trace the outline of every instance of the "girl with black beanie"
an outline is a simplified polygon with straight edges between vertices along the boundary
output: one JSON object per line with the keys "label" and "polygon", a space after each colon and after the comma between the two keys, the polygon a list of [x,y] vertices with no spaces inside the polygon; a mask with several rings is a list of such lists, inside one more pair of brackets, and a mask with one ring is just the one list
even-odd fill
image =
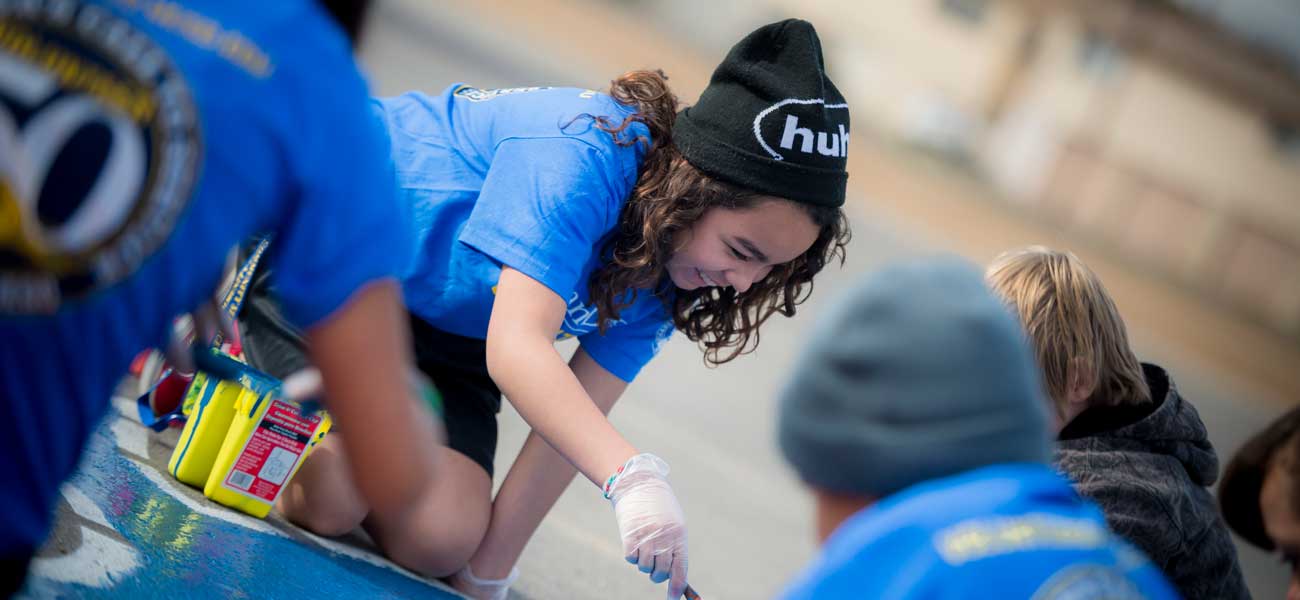
{"label": "girl with black beanie", "polygon": [[[758,28],[729,52],[697,104],[682,110],[660,71],[634,71],[615,79],[607,92],[565,88],[482,89],[456,84],[435,97],[416,92],[375,101],[374,109],[388,131],[401,194],[412,209],[418,248],[403,284],[418,365],[444,394],[449,447],[438,452],[439,486],[413,518],[443,533],[418,545],[391,543],[385,532],[371,532],[393,560],[427,575],[450,576],[455,587],[475,597],[504,598],[514,565],[540,521],[578,471],[612,501],[626,558],[657,582],[669,580],[668,597],[680,597],[687,584],[686,520],[668,482],[665,461],[634,446],[614,429],[604,414],[675,329],[702,347],[706,362],[719,365],[755,348],[760,325],[775,313],[790,316],[811,291],[813,277],[843,252],[849,236],[843,211],[849,131],[848,105],[825,73],[819,39],[809,22],[789,20]],[[326,440],[306,463],[278,507],[287,517],[320,534],[342,534],[361,524],[369,509],[354,491],[339,441],[342,431]],[[277,374],[300,366],[266,302],[252,302],[242,321],[250,361]],[[533,429],[494,500],[491,481],[502,392]],[[576,336],[581,346],[567,366],[552,344]]]}

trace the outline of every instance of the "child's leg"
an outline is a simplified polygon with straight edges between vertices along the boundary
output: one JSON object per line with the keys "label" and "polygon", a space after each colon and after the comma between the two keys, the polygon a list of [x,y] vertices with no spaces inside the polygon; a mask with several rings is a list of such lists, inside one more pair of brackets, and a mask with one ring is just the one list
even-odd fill
{"label": "child's leg", "polygon": [[334,536],[346,534],[359,526],[369,510],[352,481],[342,445],[342,431],[327,436],[307,459],[279,498],[276,509],[290,521],[319,535]]}
{"label": "child's leg", "polygon": [[[379,523],[367,518],[368,509],[353,483],[342,441],[347,432],[337,428],[311,454],[280,498],[276,508],[291,521],[320,535],[342,535],[362,524],[393,561],[422,574],[440,577],[452,574],[466,564],[485,534],[491,511],[491,473],[497,437],[496,414],[500,407],[500,393],[486,372],[484,341],[460,337],[436,330],[417,317],[411,317],[412,337],[419,368],[431,378],[443,397],[444,418],[450,447],[436,448],[437,481],[421,508],[392,523]],[[263,265],[258,268],[240,319],[245,351],[251,364],[280,378],[306,365],[302,335],[282,317],[270,291],[272,274]]]}
{"label": "child's leg", "polygon": [[436,577],[445,577],[461,569],[477,549],[486,533],[491,513],[492,480],[481,466],[455,450],[443,446],[437,450],[437,479],[431,497],[403,522],[386,527],[369,518],[365,522],[366,529],[392,561],[417,572]]}
{"label": "child's leg", "polygon": [[332,433],[313,453],[281,496],[277,508],[287,519],[317,534],[329,536],[344,535],[362,523],[385,554],[396,563],[422,574],[437,577],[447,576],[463,567],[479,545],[486,531],[491,509],[491,479],[481,466],[458,452],[442,446],[436,450],[438,478],[431,494],[416,511],[391,524],[382,524],[366,517],[368,511],[352,482],[340,438]]}
{"label": "child's leg", "polygon": [[429,499],[409,518],[392,525],[380,524],[369,518],[364,525],[391,559],[415,571],[445,577],[463,568],[485,536],[491,513],[492,474],[497,435],[496,417],[502,397],[487,372],[484,340],[465,338],[435,329],[418,317],[411,316],[412,336],[418,366],[436,385],[443,398],[444,419],[448,436],[448,446],[436,449],[438,477]]}

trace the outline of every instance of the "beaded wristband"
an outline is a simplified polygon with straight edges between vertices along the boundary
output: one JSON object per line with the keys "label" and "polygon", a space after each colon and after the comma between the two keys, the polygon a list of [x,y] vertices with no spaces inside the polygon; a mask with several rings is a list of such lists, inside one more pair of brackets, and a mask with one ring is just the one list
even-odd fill
{"label": "beaded wristband", "polygon": [[626,466],[626,463],[619,467],[615,474],[609,477],[603,487],[603,495],[605,499],[611,499],[612,485],[618,477],[624,470]]}

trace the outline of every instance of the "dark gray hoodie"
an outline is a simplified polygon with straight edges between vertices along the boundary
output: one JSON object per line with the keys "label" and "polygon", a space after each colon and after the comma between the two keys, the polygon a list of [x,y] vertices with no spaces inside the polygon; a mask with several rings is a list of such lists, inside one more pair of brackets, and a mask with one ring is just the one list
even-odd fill
{"label": "dark gray hoodie", "polygon": [[1067,425],[1060,435],[1056,459],[1057,467],[1073,481],[1078,492],[1101,505],[1109,527],[1145,552],[1188,600],[1250,598],[1238,565],[1236,550],[1208,489],[1218,478],[1218,460],[1196,409],[1180,396],[1168,374],[1159,366],[1142,364],[1154,403],[1145,406],[1097,407],[1086,410]]}

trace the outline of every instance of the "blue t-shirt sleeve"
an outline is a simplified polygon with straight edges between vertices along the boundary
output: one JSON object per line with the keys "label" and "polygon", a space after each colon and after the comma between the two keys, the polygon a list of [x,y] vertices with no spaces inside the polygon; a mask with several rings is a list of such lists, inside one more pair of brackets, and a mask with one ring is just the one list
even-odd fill
{"label": "blue t-shirt sleeve", "polygon": [[610,327],[604,335],[597,331],[579,337],[579,341],[584,350],[600,365],[618,378],[630,383],[644,366],[656,356],[662,344],[670,338],[675,329],[665,310],[635,322]]}
{"label": "blue t-shirt sleeve", "polygon": [[604,235],[614,226],[625,192],[612,185],[609,175],[613,167],[609,158],[594,146],[574,138],[507,139],[497,146],[477,201],[459,240],[501,264],[519,271],[546,286],[566,301],[583,281],[583,271]]}
{"label": "blue t-shirt sleeve", "polygon": [[284,215],[279,227],[274,232],[275,292],[287,317],[298,326],[308,328],[335,312],[360,288],[379,279],[400,277],[409,262],[413,244],[408,211],[399,203],[387,137],[368,104],[366,86],[348,53],[337,69],[320,69],[337,76],[305,85],[310,98],[300,104],[303,112],[296,121],[298,129],[290,131],[288,163],[296,181],[297,200]]}

